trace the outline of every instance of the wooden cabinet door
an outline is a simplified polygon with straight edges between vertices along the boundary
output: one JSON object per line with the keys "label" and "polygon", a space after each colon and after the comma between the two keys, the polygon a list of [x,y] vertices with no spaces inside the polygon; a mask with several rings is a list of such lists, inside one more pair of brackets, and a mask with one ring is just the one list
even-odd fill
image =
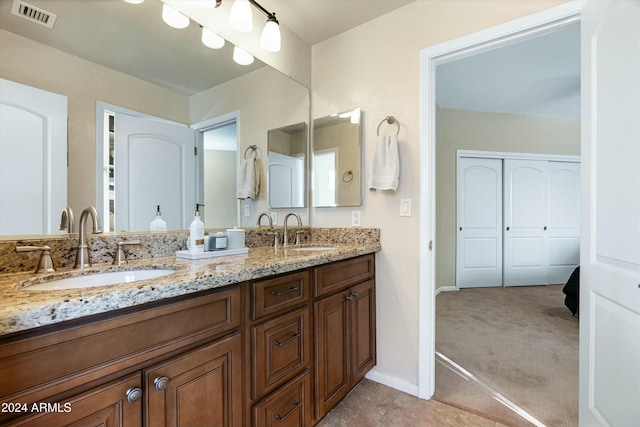
{"label": "wooden cabinet door", "polygon": [[344,291],[332,296],[315,302],[314,319],[316,354],[315,385],[315,403],[316,419],[320,419],[347,394],[350,388],[349,337],[349,291]]}
{"label": "wooden cabinet door", "polygon": [[241,383],[242,379],[241,360],[241,341],[239,332],[230,336],[203,346],[145,370],[144,375],[147,392],[146,423],[148,427],[164,426],[168,427],[191,426],[229,427],[242,425]]}
{"label": "wooden cabinet door", "polygon": [[351,385],[352,387],[362,379],[369,370],[375,366],[376,362],[376,353],[375,292],[375,282],[371,279],[350,289],[349,301],[350,309],[350,348],[351,376]]}
{"label": "wooden cabinet door", "polygon": [[[38,411],[42,412],[3,425],[11,426],[36,427],[64,426],[75,427],[131,427],[142,426],[142,418],[141,377],[139,372],[122,379],[97,387],[87,392],[64,401],[46,404],[42,403],[30,405],[27,409],[31,412]],[[127,399],[128,394],[133,402]],[[134,392],[129,394],[129,390]]]}

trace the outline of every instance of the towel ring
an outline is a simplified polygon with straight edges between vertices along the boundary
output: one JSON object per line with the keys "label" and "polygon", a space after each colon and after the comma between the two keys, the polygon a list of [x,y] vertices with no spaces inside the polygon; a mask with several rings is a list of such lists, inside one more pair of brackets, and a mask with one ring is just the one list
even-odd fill
{"label": "towel ring", "polygon": [[382,120],[378,126],[377,130],[377,134],[379,137],[380,133],[380,127],[385,121],[389,124],[391,124],[395,123],[397,126],[396,137],[399,133],[400,127],[399,121],[394,117],[392,116],[388,116]]}
{"label": "towel ring", "polygon": [[255,145],[251,145],[245,150],[244,155],[245,160],[247,158],[247,154],[249,151],[250,150],[256,151],[257,150],[257,146]]}
{"label": "towel ring", "polygon": [[347,170],[342,176],[342,181],[346,183],[348,183],[352,181],[353,179],[353,174],[352,170]]}

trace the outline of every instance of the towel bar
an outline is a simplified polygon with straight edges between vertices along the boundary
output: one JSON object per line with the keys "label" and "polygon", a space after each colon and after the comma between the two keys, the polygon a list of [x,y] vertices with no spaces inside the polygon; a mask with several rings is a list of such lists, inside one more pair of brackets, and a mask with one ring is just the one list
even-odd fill
{"label": "towel bar", "polygon": [[391,124],[395,123],[397,126],[396,136],[399,134],[400,126],[399,122],[395,117],[391,116],[387,116],[380,122],[377,128],[377,134],[379,137],[380,133],[380,127],[385,121],[389,124]]}

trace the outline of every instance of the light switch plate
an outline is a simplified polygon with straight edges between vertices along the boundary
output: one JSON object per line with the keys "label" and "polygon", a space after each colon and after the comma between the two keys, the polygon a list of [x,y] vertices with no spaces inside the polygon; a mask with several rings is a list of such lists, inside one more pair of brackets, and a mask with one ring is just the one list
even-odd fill
{"label": "light switch plate", "polygon": [[411,216],[412,204],[412,199],[408,199],[404,198],[406,199],[401,199],[400,204],[400,216],[403,217],[409,217]]}
{"label": "light switch plate", "polygon": [[361,211],[359,210],[352,210],[352,226],[356,227],[361,226]]}
{"label": "light switch plate", "polygon": [[247,202],[245,202],[243,206],[244,212],[244,216],[247,217],[251,216],[251,205]]}

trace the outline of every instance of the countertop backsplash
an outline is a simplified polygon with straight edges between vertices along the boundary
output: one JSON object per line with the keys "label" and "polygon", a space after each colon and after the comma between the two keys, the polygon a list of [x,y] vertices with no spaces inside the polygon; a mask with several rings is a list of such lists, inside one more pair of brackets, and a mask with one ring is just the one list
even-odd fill
{"label": "countertop backsplash", "polygon": [[[188,231],[127,233],[89,234],[91,264],[108,264],[113,261],[118,241],[140,240],[141,244],[128,246],[124,249],[128,260],[136,260],[161,257],[174,256],[176,251],[186,249],[186,241],[189,235]],[[19,246],[51,246],[51,254],[55,268],[70,268],[74,265],[78,243],[77,234],[52,237],[42,237],[0,241],[0,274],[35,270],[40,256],[40,251],[16,253],[15,248]],[[290,245],[295,242],[296,231],[302,231],[301,244],[321,243],[328,244],[337,244],[341,243],[360,244],[380,242],[380,230],[376,228],[316,228],[301,226],[303,227],[290,227],[289,240]],[[281,240],[283,227],[246,228],[245,245],[249,247],[273,246],[274,241],[274,232],[278,232]]]}

